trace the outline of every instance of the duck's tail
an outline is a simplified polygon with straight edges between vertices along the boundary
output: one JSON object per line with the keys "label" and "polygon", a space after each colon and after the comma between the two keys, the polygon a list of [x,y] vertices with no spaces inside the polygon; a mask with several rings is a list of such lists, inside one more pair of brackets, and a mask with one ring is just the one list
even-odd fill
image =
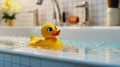
{"label": "duck's tail", "polygon": [[42,39],[34,35],[32,35],[31,37],[30,35],[30,39],[29,46],[30,46],[34,48],[38,47],[39,42],[38,44],[38,42],[42,41]]}

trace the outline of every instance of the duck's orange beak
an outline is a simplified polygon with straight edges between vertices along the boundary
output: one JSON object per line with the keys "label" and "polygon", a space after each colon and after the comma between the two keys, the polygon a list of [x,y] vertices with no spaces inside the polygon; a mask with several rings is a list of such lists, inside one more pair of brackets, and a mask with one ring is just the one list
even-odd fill
{"label": "duck's orange beak", "polygon": [[61,30],[54,30],[52,33],[53,36],[58,36],[60,34]]}

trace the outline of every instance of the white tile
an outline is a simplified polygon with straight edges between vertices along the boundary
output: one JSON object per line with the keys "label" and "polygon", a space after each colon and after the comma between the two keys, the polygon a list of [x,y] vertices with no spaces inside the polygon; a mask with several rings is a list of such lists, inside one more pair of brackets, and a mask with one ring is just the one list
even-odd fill
{"label": "white tile", "polygon": [[96,4],[97,2],[97,0],[92,1],[94,0],[90,0],[92,4]]}

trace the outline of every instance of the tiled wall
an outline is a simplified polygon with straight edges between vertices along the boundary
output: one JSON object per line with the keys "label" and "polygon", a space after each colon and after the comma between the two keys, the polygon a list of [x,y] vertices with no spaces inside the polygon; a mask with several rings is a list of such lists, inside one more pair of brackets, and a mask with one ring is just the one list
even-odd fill
{"label": "tiled wall", "polygon": [[[22,5],[21,13],[19,14],[18,14],[16,22],[17,27],[18,26],[32,26],[33,24],[33,19],[34,21],[33,17],[33,13],[29,13],[24,11],[27,9],[31,9],[38,8],[39,10],[39,20],[42,25],[43,23],[53,21],[53,9],[52,5],[51,0],[43,0],[43,4],[38,6],[39,5],[36,5],[34,0],[23,0],[25,1],[21,0],[14,0],[17,1]],[[92,25],[95,26],[104,26],[106,21],[106,16],[107,4],[107,0],[85,0],[88,1],[90,9],[90,11],[92,19]],[[58,0],[58,1],[60,5],[61,10],[66,12],[67,17],[69,17],[71,15],[76,15],[80,17],[81,18],[83,17],[82,12],[83,9],[81,8],[77,8],[74,6],[81,4],[81,1],[85,1],[83,0]]]}
{"label": "tiled wall", "polygon": [[104,26],[106,21],[106,16],[107,4],[107,0],[88,0],[88,2],[89,2],[91,6],[92,18],[93,25],[95,25],[96,27],[96,25],[100,26]]}
{"label": "tiled wall", "polygon": [[84,65],[86,64],[80,64],[79,66],[79,64],[64,62],[60,61],[56,60],[58,61],[54,60],[53,60],[42,58],[38,58],[37,56],[35,57],[26,56],[17,54],[9,54],[0,52],[0,67],[55,67],[53,66],[58,67],[78,67],[83,66],[88,67]]}

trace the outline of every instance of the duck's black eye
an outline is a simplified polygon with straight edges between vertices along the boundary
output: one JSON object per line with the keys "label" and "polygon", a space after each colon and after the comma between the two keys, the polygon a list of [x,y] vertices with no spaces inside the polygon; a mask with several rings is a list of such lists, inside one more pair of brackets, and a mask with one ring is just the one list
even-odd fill
{"label": "duck's black eye", "polygon": [[53,29],[50,27],[48,27],[47,30],[48,32],[52,32]]}

